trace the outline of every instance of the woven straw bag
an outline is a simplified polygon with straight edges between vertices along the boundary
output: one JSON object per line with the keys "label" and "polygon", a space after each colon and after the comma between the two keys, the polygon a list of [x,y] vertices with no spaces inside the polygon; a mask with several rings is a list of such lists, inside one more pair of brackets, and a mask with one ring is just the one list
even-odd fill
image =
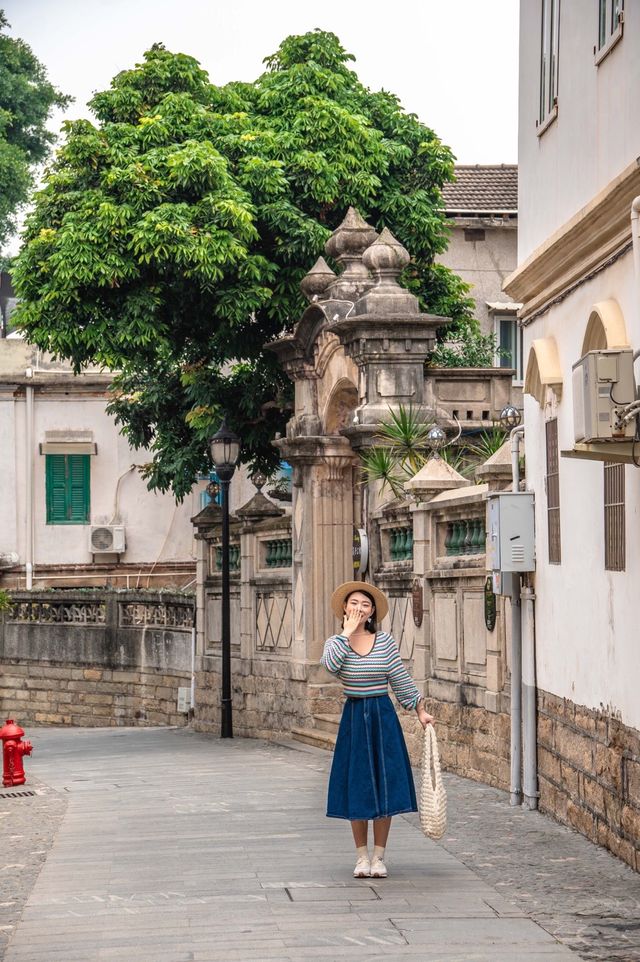
{"label": "woven straw bag", "polygon": [[439,752],[435,731],[433,725],[429,723],[424,730],[424,742],[422,764],[422,774],[419,807],[420,822],[423,833],[430,838],[438,839],[445,835],[447,816],[446,809],[446,792],[442,779]]}

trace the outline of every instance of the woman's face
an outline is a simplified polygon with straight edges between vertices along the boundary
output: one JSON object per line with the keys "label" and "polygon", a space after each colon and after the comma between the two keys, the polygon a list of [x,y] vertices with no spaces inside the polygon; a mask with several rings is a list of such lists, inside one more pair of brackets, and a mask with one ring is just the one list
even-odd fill
{"label": "woman's face", "polygon": [[345,614],[348,615],[355,613],[359,615],[361,624],[367,621],[375,613],[375,608],[370,599],[363,592],[355,591],[350,594],[346,601],[344,606]]}

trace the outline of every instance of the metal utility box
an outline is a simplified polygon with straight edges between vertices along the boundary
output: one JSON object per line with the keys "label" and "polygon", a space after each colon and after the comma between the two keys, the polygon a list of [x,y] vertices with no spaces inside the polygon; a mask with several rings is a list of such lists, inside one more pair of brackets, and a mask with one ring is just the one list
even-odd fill
{"label": "metal utility box", "polygon": [[487,544],[486,559],[487,569],[492,572],[530,572],[535,570],[534,524],[534,492],[502,492],[490,495],[487,500]]}
{"label": "metal utility box", "polygon": [[633,439],[635,431],[635,419],[630,420],[621,430],[615,430],[616,412],[636,400],[636,390],[633,369],[633,351],[629,349],[591,350],[572,366],[572,376],[575,442]]}

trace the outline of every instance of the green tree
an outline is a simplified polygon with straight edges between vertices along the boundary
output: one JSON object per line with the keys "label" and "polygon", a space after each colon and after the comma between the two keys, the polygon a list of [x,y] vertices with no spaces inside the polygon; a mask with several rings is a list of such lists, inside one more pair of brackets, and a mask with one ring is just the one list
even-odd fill
{"label": "green tree", "polygon": [[47,155],[55,137],[45,126],[53,108],[66,106],[71,100],[53,87],[47,78],[45,69],[24,41],[10,37],[4,32],[9,25],[3,10],[0,10],[0,248],[15,228],[15,214],[28,197],[33,184],[34,169]]}
{"label": "green tree", "polygon": [[278,460],[270,440],[285,424],[291,387],[264,344],[292,327],[304,306],[298,284],[351,204],[378,228],[386,224],[414,256],[403,280],[420,298],[424,309],[460,320],[470,316],[471,305],[458,277],[432,261],[447,243],[440,188],[454,174],[451,151],[390,93],[368,91],[347,64],[352,59],[332,33],[316,31],[285,39],[256,82],[213,86],[195,59],[154,45],[139,66],[116,75],[109,90],[96,94],[91,103],[97,124],[84,120],[66,123],[66,136],[26,225],[26,238],[14,275],[20,302],[17,318],[31,341],[80,367],[90,361],[117,371],[110,408],[133,446],[148,446],[154,459],[145,467],[148,486],[184,496],[197,473],[209,466],[207,442],[224,412],[243,442],[242,458],[269,474]]}

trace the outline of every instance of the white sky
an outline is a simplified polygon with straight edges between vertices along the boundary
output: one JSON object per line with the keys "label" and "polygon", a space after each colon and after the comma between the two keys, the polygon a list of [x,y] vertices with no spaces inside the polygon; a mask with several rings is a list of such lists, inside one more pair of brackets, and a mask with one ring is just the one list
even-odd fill
{"label": "white sky", "polygon": [[51,125],[57,132],[62,118],[91,117],[85,104],[95,90],[107,89],[114,74],[135,64],[155,41],[162,41],[168,49],[196,57],[217,85],[234,80],[253,81],[263,70],[262,59],[274,52],[284,37],[319,27],[337,34],[345,48],[357,58],[350,65],[367,87],[395,92],[406,110],[414,112],[450,146],[460,163],[515,163],[517,159],[517,92],[518,0],[415,0],[396,4],[380,0],[227,0],[0,0],[11,27],[10,34],[25,40],[48,71],[51,82],[75,99],[64,115],[57,111]]}

